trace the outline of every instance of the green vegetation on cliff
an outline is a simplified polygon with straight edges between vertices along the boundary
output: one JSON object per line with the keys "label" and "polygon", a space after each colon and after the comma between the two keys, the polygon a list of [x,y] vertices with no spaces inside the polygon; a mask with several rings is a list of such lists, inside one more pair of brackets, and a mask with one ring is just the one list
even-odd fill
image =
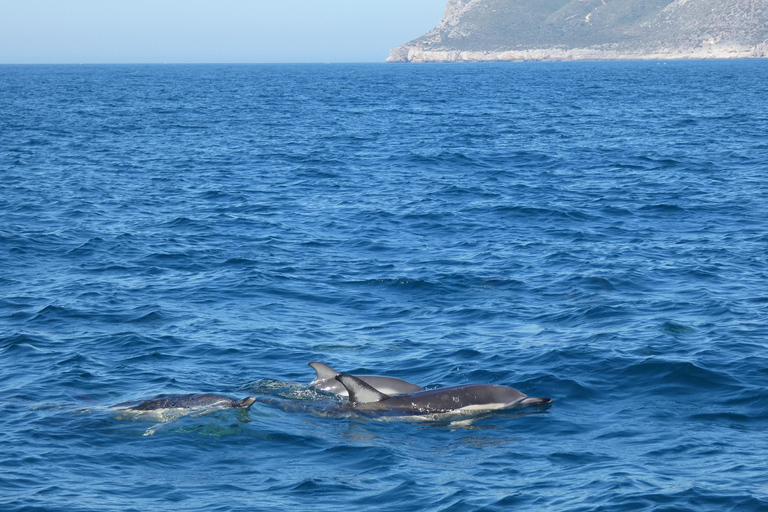
{"label": "green vegetation on cliff", "polygon": [[[693,56],[701,54],[714,56],[765,56],[768,37],[768,0],[449,0],[443,18],[435,28],[423,36],[393,50],[389,61],[428,60],[512,60],[518,55],[558,55],[569,52],[572,58],[578,58],[579,52],[593,56],[603,54],[608,58],[624,55],[631,57],[663,54]],[[424,58],[431,54],[435,59]]]}

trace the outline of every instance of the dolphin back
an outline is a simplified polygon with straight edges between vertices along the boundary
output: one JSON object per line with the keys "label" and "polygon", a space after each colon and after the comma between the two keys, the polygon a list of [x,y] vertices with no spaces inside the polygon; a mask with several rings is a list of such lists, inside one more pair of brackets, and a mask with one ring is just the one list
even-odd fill
{"label": "dolphin back", "polygon": [[349,405],[367,409],[398,411],[404,414],[449,413],[455,412],[470,413],[503,409],[513,407],[538,405],[552,403],[550,398],[531,398],[515,389],[505,386],[485,384],[472,384],[426,390],[403,395],[390,396],[382,393],[356,377],[342,374],[336,377],[349,391]]}
{"label": "dolphin back", "polygon": [[392,395],[399,394],[406,394],[424,390],[419,386],[403,380],[395,378],[378,376],[359,376],[359,378],[374,388],[386,394]]}
{"label": "dolphin back", "polygon": [[167,409],[194,409],[212,407],[232,407],[245,408],[251,405],[255,402],[255,398],[249,397],[239,401],[234,401],[224,396],[209,394],[189,394],[185,395],[167,395],[144,401],[134,406],[128,408],[135,411],[149,411]]}
{"label": "dolphin back", "polygon": [[[393,395],[417,392],[423,390],[421,387],[401,379],[382,376],[368,375],[357,375],[356,377],[362,380],[377,390],[385,394]],[[315,387],[320,390],[343,396],[348,396],[347,389],[335,378],[340,373],[326,365],[319,362],[310,362],[309,365],[316,371],[317,376],[309,385]]]}

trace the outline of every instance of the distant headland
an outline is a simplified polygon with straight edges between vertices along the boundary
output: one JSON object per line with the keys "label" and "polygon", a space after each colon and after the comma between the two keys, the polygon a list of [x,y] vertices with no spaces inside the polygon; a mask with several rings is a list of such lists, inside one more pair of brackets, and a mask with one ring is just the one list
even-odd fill
{"label": "distant headland", "polygon": [[421,37],[391,50],[388,62],[525,61],[626,60],[768,58],[768,0],[448,0],[443,18],[436,27]]}

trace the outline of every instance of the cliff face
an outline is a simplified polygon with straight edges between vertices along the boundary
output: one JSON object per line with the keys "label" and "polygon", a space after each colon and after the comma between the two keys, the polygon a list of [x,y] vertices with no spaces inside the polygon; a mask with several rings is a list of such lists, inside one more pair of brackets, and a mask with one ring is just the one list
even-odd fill
{"label": "cliff face", "polygon": [[388,62],[531,60],[675,59],[698,58],[749,58],[768,57],[768,0],[448,0],[443,18],[434,29],[423,36],[391,50]]}

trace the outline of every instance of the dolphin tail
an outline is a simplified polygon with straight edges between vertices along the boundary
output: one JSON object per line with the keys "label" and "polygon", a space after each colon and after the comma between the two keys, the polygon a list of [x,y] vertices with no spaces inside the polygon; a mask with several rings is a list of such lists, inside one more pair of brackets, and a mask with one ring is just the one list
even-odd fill
{"label": "dolphin tail", "polygon": [[317,372],[317,376],[313,383],[320,381],[333,379],[340,373],[326,365],[319,362],[311,362],[307,363]]}
{"label": "dolphin tail", "polygon": [[378,402],[391,398],[390,396],[379,391],[359,378],[346,374],[340,374],[335,377],[347,390],[349,397],[349,404],[367,403]]}
{"label": "dolphin tail", "polygon": [[531,406],[547,404],[553,403],[551,398],[543,398],[527,397],[520,402],[516,405],[525,406]]}
{"label": "dolphin tail", "polygon": [[247,398],[237,401],[233,401],[232,406],[232,407],[239,408],[247,408],[251,406],[256,400],[256,398],[254,397],[245,397]]}

